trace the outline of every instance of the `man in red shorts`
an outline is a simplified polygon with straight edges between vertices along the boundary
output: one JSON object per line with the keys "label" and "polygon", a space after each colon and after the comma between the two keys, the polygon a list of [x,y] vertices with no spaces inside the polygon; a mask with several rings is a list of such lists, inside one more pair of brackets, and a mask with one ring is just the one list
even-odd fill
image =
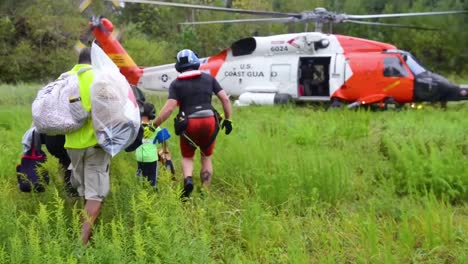
{"label": "man in red shorts", "polygon": [[192,179],[193,171],[193,159],[197,146],[201,150],[201,168],[200,177],[203,186],[207,187],[210,185],[213,172],[212,162],[211,158],[215,144],[215,138],[219,129],[218,119],[216,112],[211,104],[212,95],[215,94],[220,100],[222,104],[225,117],[220,128],[225,130],[226,135],[232,131],[232,122],[230,121],[231,109],[230,101],[226,93],[220,86],[216,79],[209,75],[198,70],[200,65],[199,60],[194,52],[185,48],[177,54],[177,61],[174,68],[181,74],[170,84],[168,99],[153,124],[156,127],[160,126],[172,113],[178,104],[179,106],[179,113],[178,118],[188,120],[185,129],[181,129],[180,134],[180,145],[182,156],[182,167],[184,178],[184,186],[182,197],[188,197],[193,189],[193,183]]}

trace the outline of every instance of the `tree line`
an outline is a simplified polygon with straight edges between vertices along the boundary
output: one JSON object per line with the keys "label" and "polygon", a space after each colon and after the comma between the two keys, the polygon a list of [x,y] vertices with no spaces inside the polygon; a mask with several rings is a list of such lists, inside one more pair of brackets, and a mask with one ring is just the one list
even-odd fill
{"label": "tree line", "polygon": [[[2,0],[0,6],[0,82],[13,83],[51,80],[71,67],[76,62],[76,53],[74,46],[86,31],[89,17],[93,15],[102,15],[109,18],[121,33],[121,42],[139,66],[150,66],[174,62],[174,57],[177,51],[184,48],[191,48],[201,56],[213,55],[225,48],[238,39],[254,35],[263,36],[286,33],[309,31],[313,30],[313,22],[309,25],[302,23],[282,24],[276,23],[240,24],[218,24],[194,26],[180,26],[179,22],[245,18],[250,16],[228,13],[165,7],[146,4],[126,4],[121,8],[117,8],[107,1],[96,0],[81,14],[78,8],[81,0],[62,1],[50,0]],[[449,15],[424,17],[379,20],[379,22],[406,24],[441,29],[436,31],[429,31],[348,24],[339,24],[327,29],[333,33],[371,39],[396,45],[399,49],[408,50],[417,56],[428,69],[438,72],[462,75],[468,72],[468,49],[468,31],[464,28],[468,21],[468,15]],[[350,14],[372,14],[439,11],[452,10],[468,10],[468,0],[397,0],[391,1],[375,0],[331,1],[317,0],[259,0],[255,1],[241,0],[179,0],[174,2],[183,2],[193,4],[220,6],[256,10],[271,10],[285,12],[300,12],[318,7],[324,7],[331,11]]]}

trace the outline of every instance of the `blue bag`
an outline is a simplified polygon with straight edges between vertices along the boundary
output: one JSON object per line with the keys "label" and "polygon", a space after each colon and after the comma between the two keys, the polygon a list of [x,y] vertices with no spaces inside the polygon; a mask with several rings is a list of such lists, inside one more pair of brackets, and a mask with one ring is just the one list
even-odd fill
{"label": "blue bag", "polygon": [[162,128],[158,133],[155,138],[153,143],[160,143],[160,144],[168,140],[171,136],[167,128]]}

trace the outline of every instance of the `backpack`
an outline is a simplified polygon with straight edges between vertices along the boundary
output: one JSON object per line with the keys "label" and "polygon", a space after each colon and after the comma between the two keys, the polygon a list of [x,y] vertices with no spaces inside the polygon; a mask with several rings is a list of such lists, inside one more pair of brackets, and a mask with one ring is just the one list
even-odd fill
{"label": "backpack", "polygon": [[30,145],[30,149],[22,155],[21,162],[16,168],[18,184],[20,191],[25,192],[29,192],[33,191],[40,192],[45,192],[45,184],[49,184],[49,175],[45,173],[39,173],[38,168],[42,166],[46,159],[46,155],[41,149],[41,141],[40,134],[33,130],[32,135],[32,141]]}
{"label": "backpack", "polygon": [[34,125],[38,132],[50,135],[55,135],[66,134],[77,130],[82,127],[90,114],[84,108],[81,102],[78,77],[82,73],[92,68],[90,67],[80,69],[76,74],[68,73],[64,73],[56,80],[48,84],[39,91],[32,105],[32,116]]}

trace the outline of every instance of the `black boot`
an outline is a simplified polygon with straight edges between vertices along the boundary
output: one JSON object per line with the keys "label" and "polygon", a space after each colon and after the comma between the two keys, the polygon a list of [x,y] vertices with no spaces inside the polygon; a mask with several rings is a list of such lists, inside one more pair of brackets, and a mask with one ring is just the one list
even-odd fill
{"label": "black boot", "polygon": [[190,176],[189,176],[184,179],[184,188],[182,194],[181,193],[181,198],[188,198],[193,190],[194,186],[193,185],[192,177]]}

